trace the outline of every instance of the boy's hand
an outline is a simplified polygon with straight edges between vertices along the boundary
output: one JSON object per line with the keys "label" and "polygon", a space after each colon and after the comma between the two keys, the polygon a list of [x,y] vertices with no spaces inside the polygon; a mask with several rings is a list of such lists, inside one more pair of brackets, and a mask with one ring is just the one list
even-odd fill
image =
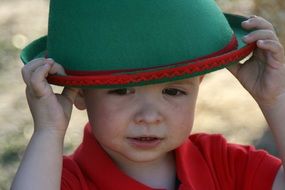
{"label": "boy's hand", "polygon": [[246,21],[242,23],[242,27],[248,30],[254,29],[255,30],[243,38],[245,43],[250,43],[257,42],[257,48],[254,52],[252,57],[247,61],[243,64],[234,65],[228,68],[232,73],[250,93],[261,107],[268,107],[274,106],[280,101],[285,102],[285,62],[284,51],[283,47],[279,41],[277,36],[271,23],[260,17],[252,16]]}
{"label": "boy's hand", "polygon": [[50,130],[64,136],[66,130],[70,119],[73,103],[78,91],[77,89],[69,88],[65,88],[61,94],[54,94],[52,89],[45,78],[50,74],[58,74],[65,75],[64,69],[60,65],[56,63],[51,59],[42,59],[36,59],[32,61],[23,67],[22,71],[22,75],[25,82],[27,86],[26,89],[26,94],[28,102],[33,118],[35,127],[35,131]]}
{"label": "boy's hand", "polygon": [[245,43],[252,43],[256,42],[258,48],[253,52],[253,56],[243,64],[234,65],[228,68],[231,72],[240,82],[244,87],[253,97],[259,105],[272,132],[281,158],[283,162],[274,181],[272,189],[283,189],[285,184],[284,167],[285,169],[285,119],[284,115],[285,111],[285,62],[284,49],[278,39],[271,23],[260,17],[252,16],[246,21],[242,23],[242,27],[249,30],[253,29],[255,30],[243,38]]}

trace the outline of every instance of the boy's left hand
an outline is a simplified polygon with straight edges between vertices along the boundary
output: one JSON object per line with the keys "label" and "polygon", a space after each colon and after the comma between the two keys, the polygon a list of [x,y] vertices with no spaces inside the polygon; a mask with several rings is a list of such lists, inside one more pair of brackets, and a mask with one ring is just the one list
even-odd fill
{"label": "boy's left hand", "polygon": [[228,67],[230,71],[240,82],[244,87],[253,97],[261,107],[270,107],[272,108],[281,102],[285,102],[285,62],[284,49],[279,40],[277,36],[271,23],[264,19],[260,17],[255,16],[251,16],[248,20],[242,23],[242,27],[247,30],[255,30],[243,38],[243,41],[248,44],[257,42],[257,49],[253,52],[253,56],[247,61],[243,64],[238,64]]}
{"label": "boy's left hand", "polygon": [[284,49],[279,41],[277,36],[271,23],[260,17],[253,16],[241,24],[244,29],[255,30],[243,38],[245,43],[257,43],[257,49],[253,52],[253,56],[243,64],[238,64],[228,67],[229,71],[237,78],[244,87],[253,97],[259,105],[272,132],[281,158],[283,162],[283,166],[279,170],[275,178],[272,189],[283,189],[285,185],[285,177],[284,173],[285,163],[285,119],[284,115],[285,111],[285,62]]}

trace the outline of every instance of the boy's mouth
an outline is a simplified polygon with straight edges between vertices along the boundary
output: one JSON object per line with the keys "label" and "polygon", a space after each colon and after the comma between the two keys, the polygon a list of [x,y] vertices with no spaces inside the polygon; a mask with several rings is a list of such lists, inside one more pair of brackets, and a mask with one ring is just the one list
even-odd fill
{"label": "boy's mouth", "polygon": [[136,138],[132,138],[139,141],[147,141],[145,142],[150,141],[154,141],[160,139],[157,137],[134,137]]}
{"label": "boy's mouth", "polygon": [[128,139],[130,143],[134,146],[138,148],[147,149],[153,148],[159,145],[160,143],[163,139],[163,138],[156,137],[152,136],[144,136],[140,137],[129,137]]}

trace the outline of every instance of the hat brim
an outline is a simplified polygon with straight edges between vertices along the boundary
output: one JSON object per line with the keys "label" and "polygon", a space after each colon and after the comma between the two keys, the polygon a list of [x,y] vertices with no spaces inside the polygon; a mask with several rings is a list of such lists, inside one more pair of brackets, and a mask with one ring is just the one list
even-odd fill
{"label": "hat brim", "polygon": [[[170,66],[162,67],[151,69],[142,69],[135,71],[116,71],[116,73],[111,73],[106,72],[102,74],[84,75],[75,75],[69,74],[65,76],[61,75],[49,75],[47,79],[49,83],[61,86],[81,87],[108,88],[138,86],[173,81],[198,76],[221,69],[238,62],[248,56],[256,47],[256,43],[246,44],[242,41],[242,37],[246,35],[250,32],[241,28],[241,23],[248,18],[242,16],[229,14],[225,14],[226,17],[235,35],[238,42],[238,48],[224,54],[194,61],[183,61],[183,64],[173,64]],[[26,64],[36,58],[44,58],[47,51],[46,49],[47,45],[47,37],[45,36],[34,41],[25,48],[23,50],[20,56],[25,65]]]}

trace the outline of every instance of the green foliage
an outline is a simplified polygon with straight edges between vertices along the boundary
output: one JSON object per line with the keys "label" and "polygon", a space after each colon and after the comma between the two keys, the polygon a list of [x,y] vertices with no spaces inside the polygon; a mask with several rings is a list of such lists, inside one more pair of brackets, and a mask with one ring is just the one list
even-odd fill
{"label": "green foliage", "polygon": [[19,164],[20,159],[23,153],[24,148],[27,140],[23,137],[23,130],[18,130],[14,131],[12,130],[10,131],[5,131],[2,136],[1,134],[0,143],[1,148],[0,151],[0,190],[5,190],[9,188],[12,179],[14,175]]}

